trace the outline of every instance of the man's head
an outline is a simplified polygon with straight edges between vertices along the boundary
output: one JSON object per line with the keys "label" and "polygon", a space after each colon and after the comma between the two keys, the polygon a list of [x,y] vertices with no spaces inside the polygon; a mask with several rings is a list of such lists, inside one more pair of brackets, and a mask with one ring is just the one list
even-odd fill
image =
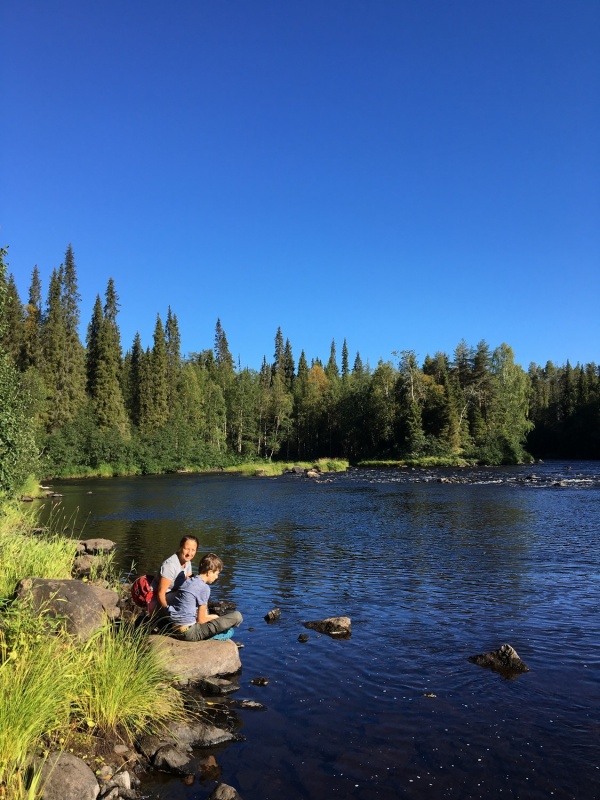
{"label": "man's head", "polygon": [[206,578],[206,583],[213,583],[218,578],[219,574],[223,569],[223,562],[219,556],[213,553],[210,553],[203,556],[200,562],[198,570],[198,574]]}

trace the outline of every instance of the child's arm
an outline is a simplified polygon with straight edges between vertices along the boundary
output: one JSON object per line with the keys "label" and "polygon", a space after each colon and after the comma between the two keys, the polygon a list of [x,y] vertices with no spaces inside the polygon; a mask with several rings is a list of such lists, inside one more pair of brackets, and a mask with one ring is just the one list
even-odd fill
{"label": "child's arm", "polygon": [[207,605],[205,604],[198,607],[197,618],[197,623],[202,624],[207,622],[218,618],[218,614],[207,614]]}

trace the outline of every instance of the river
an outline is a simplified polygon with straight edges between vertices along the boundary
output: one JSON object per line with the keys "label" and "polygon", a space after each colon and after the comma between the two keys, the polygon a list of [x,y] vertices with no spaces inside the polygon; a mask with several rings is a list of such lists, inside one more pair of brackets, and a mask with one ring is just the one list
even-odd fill
{"label": "river", "polygon": [[[55,522],[74,526],[83,538],[102,536],[118,542],[118,562],[124,572],[154,571],[187,532],[200,538],[200,552],[215,551],[226,564],[212,597],[234,601],[245,619],[235,638],[244,644],[237,697],[261,702],[265,711],[238,710],[241,739],[216,753],[223,781],[236,787],[244,800],[394,800],[398,798],[578,798],[600,798],[600,724],[599,577],[600,463],[594,462],[551,463],[523,467],[446,470],[353,470],[317,481],[294,476],[250,478],[228,475],[182,475],[54,482],[53,488],[65,496],[53,513]],[[469,656],[498,648],[509,642],[532,671],[511,680],[468,662]],[[197,780],[191,785],[175,778],[151,780],[143,789],[151,800],[194,800],[208,797],[214,784]],[[305,629],[302,622],[342,614],[352,618],[352,638],[338,641]],[[281,620],[268,626],[263,616],[274,607],[281,608]],[[256,676],[269,677],[266,687],[250,684]],[[300,633],[309,633],[309,642],[299,643]]]}

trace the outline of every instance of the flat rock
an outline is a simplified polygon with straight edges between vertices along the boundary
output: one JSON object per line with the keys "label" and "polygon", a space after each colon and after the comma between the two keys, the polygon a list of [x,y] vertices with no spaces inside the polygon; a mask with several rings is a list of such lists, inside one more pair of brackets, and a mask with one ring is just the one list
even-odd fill
{"label": "flat rock", "polygon": [[63,619],[68,632],[76,636],[82,641],[89,639],[105,622],[106,618],[115,619],[120,616],[119,597],[117,592],[76,580],[43,579],[34,577],[21,580],[17,586],[16,595],[20,600],[32,595],[34,610],[50,617]]}
{"label": "flat rock", "polygon": [[78,543],[83,546],[85,552],[91,555],[95,555],[106,554],[114,551],[117,546],[115,542],[104,538],[90,538],[92,539],[82,540]]}
{"label": "flat rock", "polygon": [[148,640],[153,649],[159,654],[160,660],[166,671],[181,684],[193,683],[211,677],[233,674],[241,670],[241,664],[238,648],[232,640],[209,640],[197,642],[187,642],[160,635],[150,635]]}

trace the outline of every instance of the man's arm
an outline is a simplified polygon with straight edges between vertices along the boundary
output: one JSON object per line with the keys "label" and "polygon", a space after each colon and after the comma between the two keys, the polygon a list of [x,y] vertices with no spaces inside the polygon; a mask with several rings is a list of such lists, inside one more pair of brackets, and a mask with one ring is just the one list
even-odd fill
{"label": "man's arm", "polygon": [[197,619],[197,623],[202,624],[207,622],[218,618],[218,614],[207,614],[207,605],[205,604],[198,607]]}

